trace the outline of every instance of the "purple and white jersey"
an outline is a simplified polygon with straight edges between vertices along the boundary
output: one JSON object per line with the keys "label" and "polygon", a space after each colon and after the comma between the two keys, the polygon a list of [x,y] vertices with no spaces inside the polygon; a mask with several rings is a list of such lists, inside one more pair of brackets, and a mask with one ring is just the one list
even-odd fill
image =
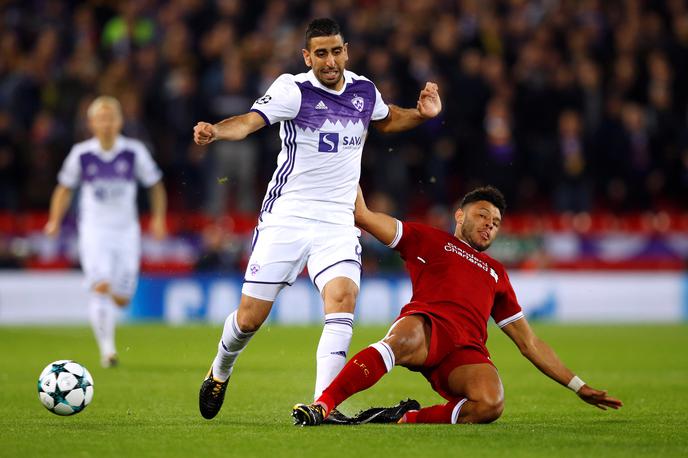
{"label": "purple and white jersey", "polygon": [[58,182],[65,187],[74,188],[81,184],[80,203],[80,224],[95,228],[123,228],[138,224],[138,215],[136,202],[137,180],[148,188],[160,180],[162,175],[147,149],[140,141],[122,136],[118,136],[112,149],[108,151],[104,151],[96,137],[74,145],[66,159],[58,176]]}
{"label": "purple and white jersey", "polygon": [[348,71],[344,72],[345,83],[340,91],[331,90],[321,84],[311,71],[297,75],[283,74],[270,86],[265,95],[257,100],[250,110],[262,115],[268,125],[281,121],[280,132],[282,147],[277,159],[277,166],[262,204],[261,212],[302,217],[338,224],[353,225],[353,211],[360,174],[361,155],[370,122],[385,119],[390,111],[374,84],[366,78]]}

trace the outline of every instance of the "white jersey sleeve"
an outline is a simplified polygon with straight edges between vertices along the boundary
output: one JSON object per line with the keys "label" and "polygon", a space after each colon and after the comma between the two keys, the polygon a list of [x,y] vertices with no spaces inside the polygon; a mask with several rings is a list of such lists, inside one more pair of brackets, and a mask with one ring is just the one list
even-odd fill
{"label": "white jersey sleeve", "polygon": [[294,80],[294,76],[290,74],[283,74],[276,79],[263,96],[256,100],[251,109],[261,115],[264,119],[267,125],[271,125],[277,122],[294,119],[299,112],[301,104],[301,92],[296,84]]}
{"label": "white jersey sleeve", "polygon": [[79,185],[81,178],[81,169],[79,161],[79,153],[75,145],[71,150],[64,162],[58,176],[58,183],[63,186],[71,189],[75,188]]}
{"label": "white jersey sleeve", "polygon": [[375,104],[371,118],[372,121],[379,121],[385,119],[389,114],[390,109],[388,105],[383,101],[381,94],[375,86]]}
{"label": "white jersey sleeve", "polygon": [[140,142],[136,141],[134,144],[134,150],[136,155],[135,166],[135,175],[138,181],[142,183],[146,187],[150,187],[157,183],[162,177],[162,173],[153,159],[147,148]]}

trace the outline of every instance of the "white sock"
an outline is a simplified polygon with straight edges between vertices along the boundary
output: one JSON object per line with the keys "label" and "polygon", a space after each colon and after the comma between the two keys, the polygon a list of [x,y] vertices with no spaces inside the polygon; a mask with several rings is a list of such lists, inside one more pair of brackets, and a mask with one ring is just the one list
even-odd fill
{"label": "white sock", "polygon": [[101,358],[106,358],[116,353],[115,342],[116,306],[109,295],[91,291],[89,299],[89,317],[91,324],[100,352]]}
{"label": "white sock", "polygon": [[457,403],[452,412],[451,423],[453,424],[457,424],[460,413],[462,407],[467,400],[467,398],[463,398],[462,400]]}
{"label": "white sock", "polygon": [[227,318],[225,322],[222,337],[218,345],[218,351],[213,363],[212,369],[214,378],[221,381],[226,381],[231,375],[236,358],[246,346],[255,332],[248,333],[240,331],[236,319],[237,311],[233,311]]}
{"label": "white sock", "polygon": [[388,373],[391,371],[395,364],[395,357],[393,352],[391,348],[388,344],[383,341],[380,341],[376,343],[369,346],[377,350],[380,354],[385,364]]}
{"label": "white sock", "polygon": [[325,315],[325,323],[316,354],[316,379],[314,399],[318,398],[324,389],[326,389],[341,370],[345,364],[347,355],[353,332],[353,323],[354,315],[351,313],[331,313]]}

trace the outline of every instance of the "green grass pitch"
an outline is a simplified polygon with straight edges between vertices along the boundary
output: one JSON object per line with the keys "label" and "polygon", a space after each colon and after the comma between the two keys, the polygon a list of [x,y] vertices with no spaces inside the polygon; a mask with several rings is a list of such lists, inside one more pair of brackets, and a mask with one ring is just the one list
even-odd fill
{"label": "green grass pitch", "polygon": [[[117,369],[101,370],[90,331],[86,328],[0,328],[0,457],[29,456],[111,457],[144,456],[177,457],[297,456],[386,457],[415,456],[491,457],[688,456],[688,326],[565,326],[539,323],[534,328],[585,381],[622,399],[626,406],[619,411],[601,411],[579,401],[574,394],[541,375],[497,328],[491,326],[489,347],[505,384],[506,408],[502,418],[490,425],[387,425],[296,427],[291,424],[291,405],[311,399],[314,376],[314,355],[320,331],[317,327],[291,327],[264,326],[238,361],[222,412],[212,421],[203,420],[197,410],[197,391],[214,354],[221,328],[206,326],[167,327],[162,325],[132,325],[119,328],[118,341],[122,365]],[[44,366],[55,359],[74,359],[88,367],[95,379],[95,401],[81,414],[61,418],[46,411],[37,399],[36,380]],[[391,405],[406,397],[415,397],[425,406],[441,401],[420,375],[397,367],[376,386],[348,400],[341,409],[349,414],[373,405]],[[357,326],[351,348],[353,353],[383,336],[386,328]]]}

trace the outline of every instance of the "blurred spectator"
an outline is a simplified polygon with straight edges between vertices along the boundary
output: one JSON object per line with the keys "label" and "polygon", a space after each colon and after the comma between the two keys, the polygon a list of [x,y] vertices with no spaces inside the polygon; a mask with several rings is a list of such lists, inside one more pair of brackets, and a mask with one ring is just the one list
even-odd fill
{"label": "blurred spectator", "polygon": [[125,0],[118,3],[118,14],[107,21],[103,28],[102,35],[102,43],[105,48],[111,50],[113,56],[126,57],[137,47],[141,47],[149,43],[153,40],[155,31],[155,25],[152,20],[143,16],[143,9],[147,2],[139,0]]}
{"label": "blurred spectator", "polygon": [[231,221],[218,221],[208,225],[203,229],[201,242],[202,246],[200,254],[193,269],[198,272],[207,272],[211,271],[228,272],[240,271],[242,267],[242,256],[245,252],[241,239],[232,235],[232,227],[233,225]]}
{"label": "blurred spectator", "polygon": [[19,156],[19,146],[15,141],[11,124],[11,117],[9,113],[0,111],[0,210],[16,210],[19,205],[20,196],[19,193],[22,176],[21,166]]}
{"label": "blurred spectator", "polygon": [[496,186],[505,193],[514,196],[517,176],[516,170],[516,149],[513,136],[513,125],[511,112],[505,100],[498,98],[494,98],[488,103],[484,119],[485,141],[485,162],[486,166],[482,174],[482,179]]}
{"label": "blurred spectator", "polygon": [[[251,136],[241,141],[233,142],[216,142],[210,145],[206,154],[204,180],[207,187],[207,196],[205,208],[209,214],[217,216],[229,211],[253,212],[256,208],[256,188],[255,183],[257,163],[259,159],[258,140]],[[215,74],[207,75],[204,91],[208,94],[205,104],[213,120],[219,120],[245,113],[247,108],[252,105],[253,99],[246,95],[249,91],[247,76],[236,54],[225,54],[222,69]]]}
{"label": "blurred spectator", "polygon": [[635,103],[626,103],[622,108],[621,117],[625,132],[623,150],[626,154],[625,164],[621,167],[625,168],[625,181],[630,191],[628,204],[636,208],[644,208],[650,204],[652,196],[659,192],[664,180],[660,170],[656,170],[655,159],[653,155],[653,139],[648,125],[647,116],[642,107]]}
{"label": "blurred spectator", "polygon": [[555,193],[555,208],[559,211],[586,212],[591,211],[591,196],[592,192],[591,183],[588,175],[589,171],[588,158],[586,154],[587,148],[584,139],[582,121],[579,113],[571,110],[563,111],[559,118],[558,141],[558,166],[555,172],[555,177],[557,184]]}
{"label": "blurred spectator", "polygon": [[600,67],[590,59],[585,59],[577,66],[578,82],[580,89],[580,107],[582,111],[584,123],[584,129],[589,132],[595,132],[599,127],[602,120],[604,100],[600,70]]}

